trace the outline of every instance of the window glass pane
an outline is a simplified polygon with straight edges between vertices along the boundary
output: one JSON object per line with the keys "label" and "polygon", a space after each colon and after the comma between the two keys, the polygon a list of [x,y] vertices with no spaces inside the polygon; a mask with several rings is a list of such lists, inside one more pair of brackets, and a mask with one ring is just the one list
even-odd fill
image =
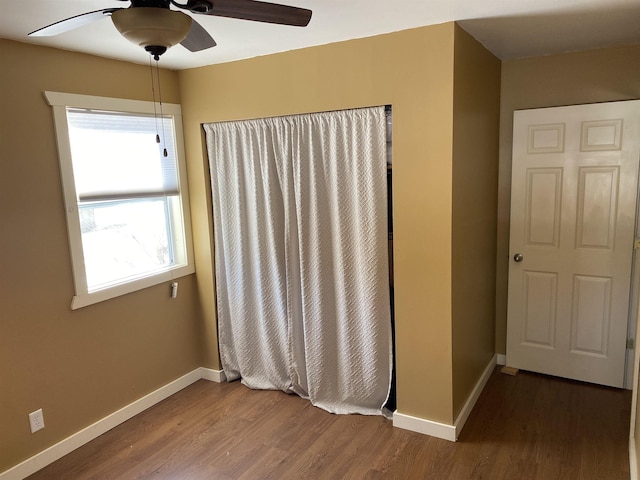
{"label": "window glass pane", "polygon": [[146,276],[173,264],[169,211],[166,198],[133,200],[84,204],[79,206],[80,219],[87,284],[89,292],[129,279]]}

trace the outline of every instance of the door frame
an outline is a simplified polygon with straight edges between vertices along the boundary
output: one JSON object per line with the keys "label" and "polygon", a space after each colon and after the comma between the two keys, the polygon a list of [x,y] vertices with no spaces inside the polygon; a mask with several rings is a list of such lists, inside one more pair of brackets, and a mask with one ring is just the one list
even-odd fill
{"label": "door frame", "polygon": [[[639,168],[638,195],[636,208],[634,249],[632,255],[632,272],[630,286],[630,295],[627,334],[627,340],[631,339],[634,343],[634,349],[627,348],[625,356],[625,367],[624,388],[632,391],[638,363],[638,358],[637,319],[639,313],[640,295],[640,260],[636,246],[636,243],[640,237],[640,170]],[[640,157],[638,161],[640,164]]]}

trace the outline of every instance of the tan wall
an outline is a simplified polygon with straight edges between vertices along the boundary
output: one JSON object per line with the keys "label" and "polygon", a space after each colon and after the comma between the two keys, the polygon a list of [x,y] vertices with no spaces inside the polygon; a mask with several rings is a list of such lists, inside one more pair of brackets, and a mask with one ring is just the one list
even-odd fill
{"label": "tan wall", "polygon": [[[180,296],[175,300],[169,299],[169,285],[164,284],[74,311],[70,310],[73,286],[52,114],[41,93],[46,90],[146,100],[151,100],[148,68],[91,56],[0,40],[0,209],[2,258],[0,267],[0,472],[39,452],[144,395],[199,366],[198,314],[194,275],[180,279]],[[174,72],[162,71],[162,90],[165,102],[179,102],[177,76]],[[29,430],[28,413],[43,407],[46,428],[32,435]]]}
{"label": "tan wall", "polygon": [[454,118],[453,169],[453,232],[452,261],[453,403],[454,419],[458,415],[479,378],[494,354],[495,318],[496,211],[497,205],[498,149],[501,62],[458,26],[455,39]]}
{"label": "tan wall", "polygon": [[394,216],[398,410],[403,413],[452,424],[451,324],[451,242],[453,59],[454,25],[450,23],[374,37],[179,72],[180,91],[185,117],[185,133],[198,260],[197,267],[209,333],[207,366],[217,368],[214,308],[210,218],[207,163],[202,144],[201,123],[389,104],[393,105],[394,135]]}
{"label": "tan wall", "polygon": [[506,353],[506,321],[509,254],[509,224],[512,134],[513,111],[519,109],[625,100],[640,98],[640,46],[603,49],[585,52],[532,58],[504,62],[502,68],[501,118],[500,123],[500,166],[498,194],[498,238],[496,272],[497,277],[496,298],[496,352]]}

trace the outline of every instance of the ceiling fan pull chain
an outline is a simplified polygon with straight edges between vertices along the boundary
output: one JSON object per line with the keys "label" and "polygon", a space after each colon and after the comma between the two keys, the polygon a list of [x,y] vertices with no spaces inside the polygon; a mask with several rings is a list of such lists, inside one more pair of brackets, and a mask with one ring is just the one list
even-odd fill
{"label": "ceiling fan pull chain", "polygon": [[156,58],[156,73],[157,77],[158,91],[160,111],[161,126],[163,137],[163,156],[165,157],[169,156],[166,148],[164,123],[163,108],[161,89],[161,84],[160,80],[159,63]]}
{"label": "ceiling fan pull chain", "polygon": [[160,137],[158,128],[157,117],[156,107],[155,92],[153,69],[151,58],[149,55],[149,62],[151,81],[152,96],[154,112],[154,117],[156,133],[156,143],[160,144]]}

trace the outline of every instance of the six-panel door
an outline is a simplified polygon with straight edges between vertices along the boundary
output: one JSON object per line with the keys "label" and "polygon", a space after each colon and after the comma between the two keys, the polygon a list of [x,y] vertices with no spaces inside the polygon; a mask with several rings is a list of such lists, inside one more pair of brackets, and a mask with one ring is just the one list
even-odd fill
{"label": "six-panel door", "polygon": [[514,126],[507,343],[507,365],[526,370],[618,387],[623,387],[634,237],[640,134],[640,101],[599,104],[517,111],[514,116]]}

